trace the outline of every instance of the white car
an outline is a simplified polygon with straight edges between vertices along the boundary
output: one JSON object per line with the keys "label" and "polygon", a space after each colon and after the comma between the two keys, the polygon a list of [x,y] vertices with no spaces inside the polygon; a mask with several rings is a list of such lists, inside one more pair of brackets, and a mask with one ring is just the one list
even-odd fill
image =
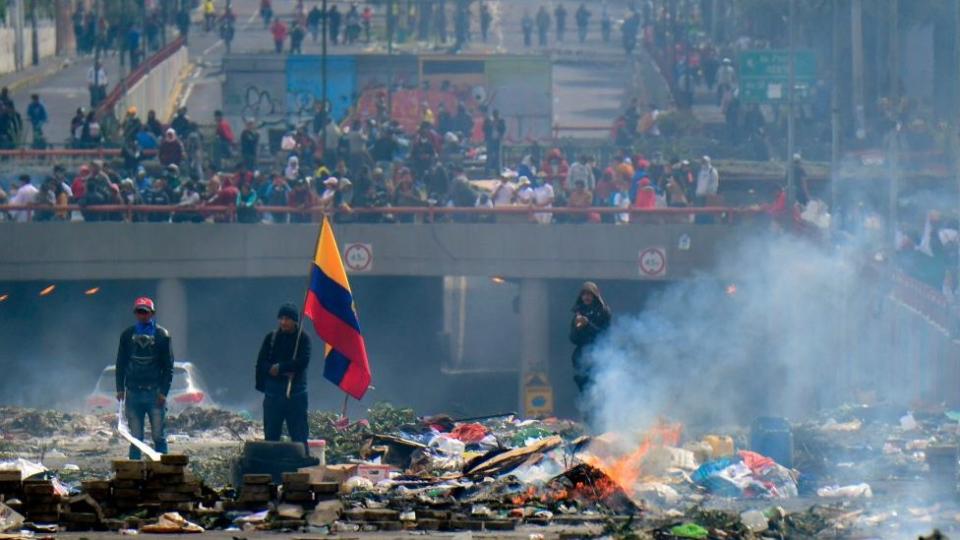
{"label": "white car", "polygon": [[[196,370],[191,362],[175,362],[171,387],[167,400],[167,408],[171,411],[179,411],[189,406],[212,407],[214,403],[208,393],[204,390]],[[85,401],[86,408],[95,412],[116,411],[116,368],[114,364],[104,368],[94,390]]]}

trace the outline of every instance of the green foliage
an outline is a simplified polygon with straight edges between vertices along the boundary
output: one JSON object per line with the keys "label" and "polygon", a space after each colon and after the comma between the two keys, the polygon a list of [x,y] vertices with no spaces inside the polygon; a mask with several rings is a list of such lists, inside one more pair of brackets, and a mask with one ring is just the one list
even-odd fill
{"label": "green foliage", "polygon": [[381,434],[394,432],[404,425],[411,424],[416,421],[416,416],[413,410],[408,408],[397,408],[387,403],[377,403],[367,411],[367,425],[362,423],[355,423],[344,429],[336,428],[336,423],[339,417],[335,412],[315,411],[309,414],[309,422],[311,437],[323,439],[327,441],[326,457],[328,463],[342,463],[358,457],[360,449],[367,438],[374,434]]}

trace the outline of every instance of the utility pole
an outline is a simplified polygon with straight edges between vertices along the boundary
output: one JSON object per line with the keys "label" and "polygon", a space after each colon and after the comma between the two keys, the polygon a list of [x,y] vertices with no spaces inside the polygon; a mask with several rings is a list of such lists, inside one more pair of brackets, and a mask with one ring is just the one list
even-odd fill
{"label": "utility pole", "polygon": [[24,22],[24,0],[14,0],[14,9],[15,13],[13,19],[15,31],[15,70],[19,71],[24,69],[25,55]]}
{"label": "utility pole", "polygon": [[786,199],[788,211],[792,211],[796,199],[795,195],[795,179],[793,161],[793,156],[795,152],[795,74],[796,69],[795,62],[796,47],[795,42],[795,0],[789,0],[788,34],[789,38],[789,67],[787,97],[788,102],[787,149],[786,163],[787,167],[787,194]]}
{"label": "utility pole", "polygon": [[32,51],[31,58],[31,63],[34,67],[39,64],[40,53],[39,48],[39,41],[37,23],[37,17],[36,10],[37,12],[36,0],[31,0],[30,5],[31,40]]}
{"label": "utility pole", "polygon": [[840,47],[840,0],[833,0],[832,56],[832,70],[831,107],[831,177],[830,181],[831,191],[831,198],[830,209],[836,215],[837,195],[839,176],[840,146],[839,79]]}
{"label": "utility pole", "polygon": [[323,0],[323,42],[320,54],[320,76],[323,80],[323,88],[321,91],[321,97],[323,105],[324,128],[323,130],[324,144],[326,144],[327,131],[326,126],[326,118],[332,111],[327,111],[327,0]]}
{"label": "utility pole", "polygon": [[386,5],[386,25],[387,43],[388,47],[387,51],[389,55],[393,55],[393,44],[396,22],[394,11],[394,0],[387,0]]}
{"label": "utility pole", "polygon": [[899,84],[899,41],[898,22],[899,0],[889,0],[889,62],[889,84],[890,98],[894,113],[894,129],[891,139],[891,155],[889,197],[889,236],[891,244],[895,242],[898,218],[898,205],[900,177],[899,165],[900,155],[900,107]]}
{"label": "utility pole", "polygon": [[[955,73],[955,86],[954,97],[956,109],[954,113],[954,120],[951,124],[953,129],[952,135],[955,171],[954,172],[957,178],[958,198],[958,204],[960,204],[960,91],[956,91],[960,86],[960,1],[955,4],[955,28],[954,32],[955,42],[955,51],[954,51],[957,70]],[[960,278],[960,259],[958,259],[958,267],[955,272],[954,286],[956,287]],[[960,255],[960,245],[958,245],[958,255]]]}
{"label": "utility pole", "polygon": [[[323,117],[321,139],[324,151],[326,151],[327,145],[327,124],[330,120],[329,117],[332,111],[328,110],[328,93],[327,89],[328,85],[327,77],[328,43],[328,0],[322,0],[322,5],[323,17],[321,18],[322,28],[321,74],[322,78],[321,101],[322,119]],[[329,164],[328,156],[324,155],[324,160],[331,168],[336,164]],[[319,179],[322,181],[326,179]]]}
{"label": "utility pole", "polygon": [[866,138],[865,125],[863,75],[863,43],[862,20],[862,0],[851,0],[851,19],[853,94],[856,135],[858,139]]}

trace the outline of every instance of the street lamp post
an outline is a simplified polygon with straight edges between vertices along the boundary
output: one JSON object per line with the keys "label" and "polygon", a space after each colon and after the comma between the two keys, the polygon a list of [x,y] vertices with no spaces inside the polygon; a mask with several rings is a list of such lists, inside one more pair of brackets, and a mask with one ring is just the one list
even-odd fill
{"label": "street lamp post", "polygon": [[787,169],[787,191],[786,198],[788,211],[792,211],[795,201],[795,190],[794,186],[795,180],[793,161],[793,156],[795,152],[795,113],[794,109],[795,93],[795,0],[789,0],[788,34],[789,38],[789,69],[787,95],[788,104],[787,149],[786,163]]}

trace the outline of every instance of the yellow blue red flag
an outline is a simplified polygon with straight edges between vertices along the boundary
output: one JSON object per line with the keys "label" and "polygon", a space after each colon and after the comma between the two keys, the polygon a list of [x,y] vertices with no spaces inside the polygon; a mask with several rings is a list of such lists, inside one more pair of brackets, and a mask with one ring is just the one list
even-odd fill
{"label": "yellow blue red flag", "polygon": [[356,313],[351,290],[334,235],[328,220],[324,218],[314,257],[304,311],[313,323],[317,335],[326,343],[325,352],[324,377],[340,387],[344,392],[358,400],[362,399],[371,382],[371,373],[365,345]]}

